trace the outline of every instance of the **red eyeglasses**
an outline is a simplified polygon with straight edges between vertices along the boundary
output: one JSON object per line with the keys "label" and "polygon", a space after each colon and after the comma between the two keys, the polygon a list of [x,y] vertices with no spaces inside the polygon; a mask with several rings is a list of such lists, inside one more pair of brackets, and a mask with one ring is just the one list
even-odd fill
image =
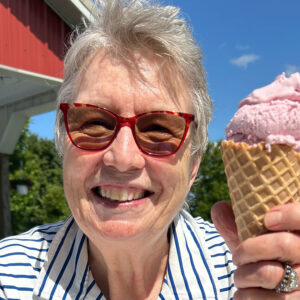
{"label": "red eyeglasses", "polygon": [[120,116],[104,108],[89,104],[71,103],[61,103],[60,108],[64,115],[64,119],[66,130],[71,142],[78,148],[91,151],[97,151],[106,149],[114,140],[118,133],[121,127],[126,126],[130,127],[134,138],[137,145],[142,152],[151,156],[163,157],[172,155],[182,146],[188,131],[190,124],[194,119],[193,115],[179,112],[163,111],[154,111],[140,114],[129,118]]}

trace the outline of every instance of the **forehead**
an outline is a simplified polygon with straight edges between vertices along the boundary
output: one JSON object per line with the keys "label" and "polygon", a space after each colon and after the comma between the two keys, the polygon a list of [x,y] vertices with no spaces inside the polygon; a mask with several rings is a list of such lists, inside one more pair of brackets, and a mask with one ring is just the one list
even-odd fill
{"label": "forehead", "polygon": [[[110,108],[119,113],[127,109],[138,113],[153,110],[167,110],[187,112],[192,113],[192,109],[185,84],[178,74],[169,71],[173,68],[167,65],[160,59],[152,55],[148,55],[136,53],[132,61],[126,61],[99,51],[95,56],[90,59],[82,71],[78,85],[77,95],[75,100],[78,102],[100,105]],[[172,77],[170,77],[168,73],[172,73]]]}

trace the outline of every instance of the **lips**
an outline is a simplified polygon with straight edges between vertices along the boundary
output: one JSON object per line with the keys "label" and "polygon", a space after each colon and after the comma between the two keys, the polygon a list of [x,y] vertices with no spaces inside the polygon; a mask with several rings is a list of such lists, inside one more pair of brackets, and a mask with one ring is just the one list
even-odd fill
{"label": "lips", "polygon": [[98,187],[93,188],[92,191],[98,196],[104,199],[116,202],[123,202],[142,199],[150,195],[152,193],[146,190],[135,189],[131,189],[111,187],[98,186]]}

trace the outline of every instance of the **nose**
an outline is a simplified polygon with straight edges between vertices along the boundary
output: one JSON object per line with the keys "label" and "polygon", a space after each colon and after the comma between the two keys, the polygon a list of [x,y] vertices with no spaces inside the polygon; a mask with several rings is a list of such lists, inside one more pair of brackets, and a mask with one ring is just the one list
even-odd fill
{"label": "nose", "polygon": [[103,161],[106,166],[112,167],[121,172],[125,172],[142,169],[145,165],[145,157],[139,149],[135,141],[130,126],[122,126],[113,142],[105,152],[103,157]]}

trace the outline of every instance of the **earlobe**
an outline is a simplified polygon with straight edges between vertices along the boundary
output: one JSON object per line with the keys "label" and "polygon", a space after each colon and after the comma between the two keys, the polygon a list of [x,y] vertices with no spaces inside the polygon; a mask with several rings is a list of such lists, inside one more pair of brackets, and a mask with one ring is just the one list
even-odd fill
{"label": "earlobe", "polygon": [[189,189],[190,191],[191,187],[195,180],[199,169],[200,164],[202,157],[202,156],[200,153],[199,156],[196,158],[192,158],[191,161],[191,173],[189,185]]}

